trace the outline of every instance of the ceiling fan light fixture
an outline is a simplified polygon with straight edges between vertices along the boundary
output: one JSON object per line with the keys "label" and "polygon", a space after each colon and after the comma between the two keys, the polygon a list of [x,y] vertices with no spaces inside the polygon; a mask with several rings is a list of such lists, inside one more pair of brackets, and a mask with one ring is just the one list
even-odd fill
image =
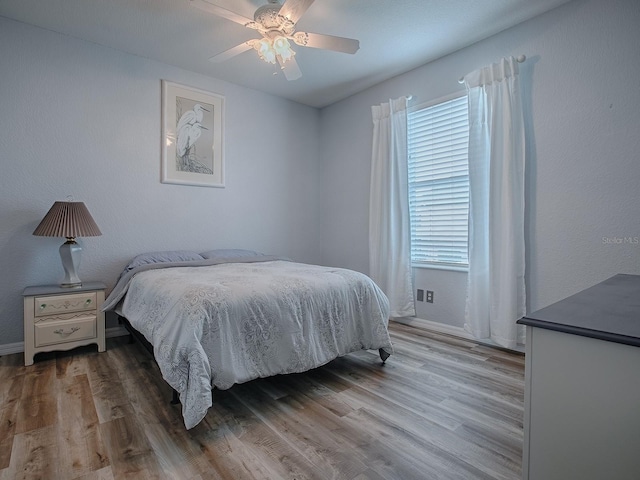
{"label": "ceiling fan light fixture", "polygon": [[278,36],[273,39],[273,47],[276,52],[282,59],[283,63],[291,59],[295,54],[295,53],[291,48],[290,42],[283,36]]}
{"label": "ceiling fan light fixture", "polygon": [[254,43],[254,47],[257,51],[260,58],[267,63],[276,64],[276,52],[268,39],[264,38]]}
{"label": "ceiling fan light fixture", "polygon": [[272,40],[268,38],[263,38],[259,40],[255,40],[251,42],[251,46],[256,50],[260,58],[267,63],[275,64],[278,56],[282,64],[293,58],[296,52],[291,49],[290,43],[286,37],[282,36],[277,36]]}

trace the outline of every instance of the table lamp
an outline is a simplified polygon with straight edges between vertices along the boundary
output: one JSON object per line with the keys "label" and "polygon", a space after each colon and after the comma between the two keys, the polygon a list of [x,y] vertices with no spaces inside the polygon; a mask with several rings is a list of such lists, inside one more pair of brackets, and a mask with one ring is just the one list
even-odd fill
{"label": "table lamp", "polygon": [[66,241],[59,250],[65,274],[61,287],[80,287],[82,283],[77,274],[82,250],[75,240],[76,237],[95,236],[100,236],[101,232],[83,202],[63,201],[56,201],[32,234],[36,236],[66,237]]}

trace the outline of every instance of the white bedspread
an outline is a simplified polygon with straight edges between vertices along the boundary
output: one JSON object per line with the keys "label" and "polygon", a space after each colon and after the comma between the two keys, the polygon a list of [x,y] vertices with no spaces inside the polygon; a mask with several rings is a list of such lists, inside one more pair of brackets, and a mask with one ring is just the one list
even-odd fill
{"label": "white bedspread", "polygon": [[198,425],[212,404],[211,385],[223,389],[260,377],[304,371],[320,366],[339,356],[362,349],[383,349],[390,355],[392,348],[387,329],[389,309],[388,300],[370,278],[355,271],[282,261],[269,261],[258,263],[231,263],[208,266],[162,268],[143,271],[131,277],[120,311],[154,345],[154,353],[164,378],[180,395],[185,425],[188,429]]}

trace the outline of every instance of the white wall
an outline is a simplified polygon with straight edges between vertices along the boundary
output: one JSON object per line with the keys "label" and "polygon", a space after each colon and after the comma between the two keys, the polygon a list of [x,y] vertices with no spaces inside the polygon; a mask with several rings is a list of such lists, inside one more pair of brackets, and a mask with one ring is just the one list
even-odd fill
{"label": "white wall", "polygon": [[[640,3],[636,0],[575,0],[546,14],[328,107],[321,112],[322,143],[321,160],[322,194],[322,262],[368,272],[368,205],[372,125],[369,106],[412,93],[414,105],[463,90],[457,79],[472,70],[496,61],[503,56],[524,54],[529,58],[521,67],[521,76],[528,110],[527,207],[526,211],[528,311],[536,310],[619,273],[640,274],[640,245],[636,243],[610,244],[602,238],[640,238],[640,56]],[[427,269],[415,269],[415,287],[435,291],[435,304],[417,303],[417,316],[459,327],[463,325],[467,274]]]}
{"label": "white wall", "polygon": [[[214,79],[2,18],[0,22],[0,345],[22,342],[22,292],[25,286],[60,283],[63,273],[57,248],[65,240],[30,235],[55,200],[65,200],[68,195],[85,202],[104,235],[79,240],[84,248],[79,278],[103,281],[112,287],[124,264],[133,256],[144,251],[175,249],[247,248],[288,256],[299,261],[316,262],[320,261],[318,234],[318,144],[319,115],[318,110]],[[161,78],[224,95],[226,99],[226,189],[160,184],[160,144]]]}

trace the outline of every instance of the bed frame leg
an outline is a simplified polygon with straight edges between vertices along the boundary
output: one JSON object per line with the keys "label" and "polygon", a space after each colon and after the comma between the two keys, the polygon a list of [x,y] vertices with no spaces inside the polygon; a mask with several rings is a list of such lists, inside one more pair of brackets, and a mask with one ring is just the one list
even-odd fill
{"label": "bed frame leg", "polygon": [[175,389],[172,389],[172,399],[170,403],[173,405],[179,404],[180,402],[179,398],[178,393]]}
{"label": "bed frame leg", "polygon": [[390,356],[390,354],[383,349],[381,348],[379,349],[379,353],[383,366],[386,362],[386,361]]}

